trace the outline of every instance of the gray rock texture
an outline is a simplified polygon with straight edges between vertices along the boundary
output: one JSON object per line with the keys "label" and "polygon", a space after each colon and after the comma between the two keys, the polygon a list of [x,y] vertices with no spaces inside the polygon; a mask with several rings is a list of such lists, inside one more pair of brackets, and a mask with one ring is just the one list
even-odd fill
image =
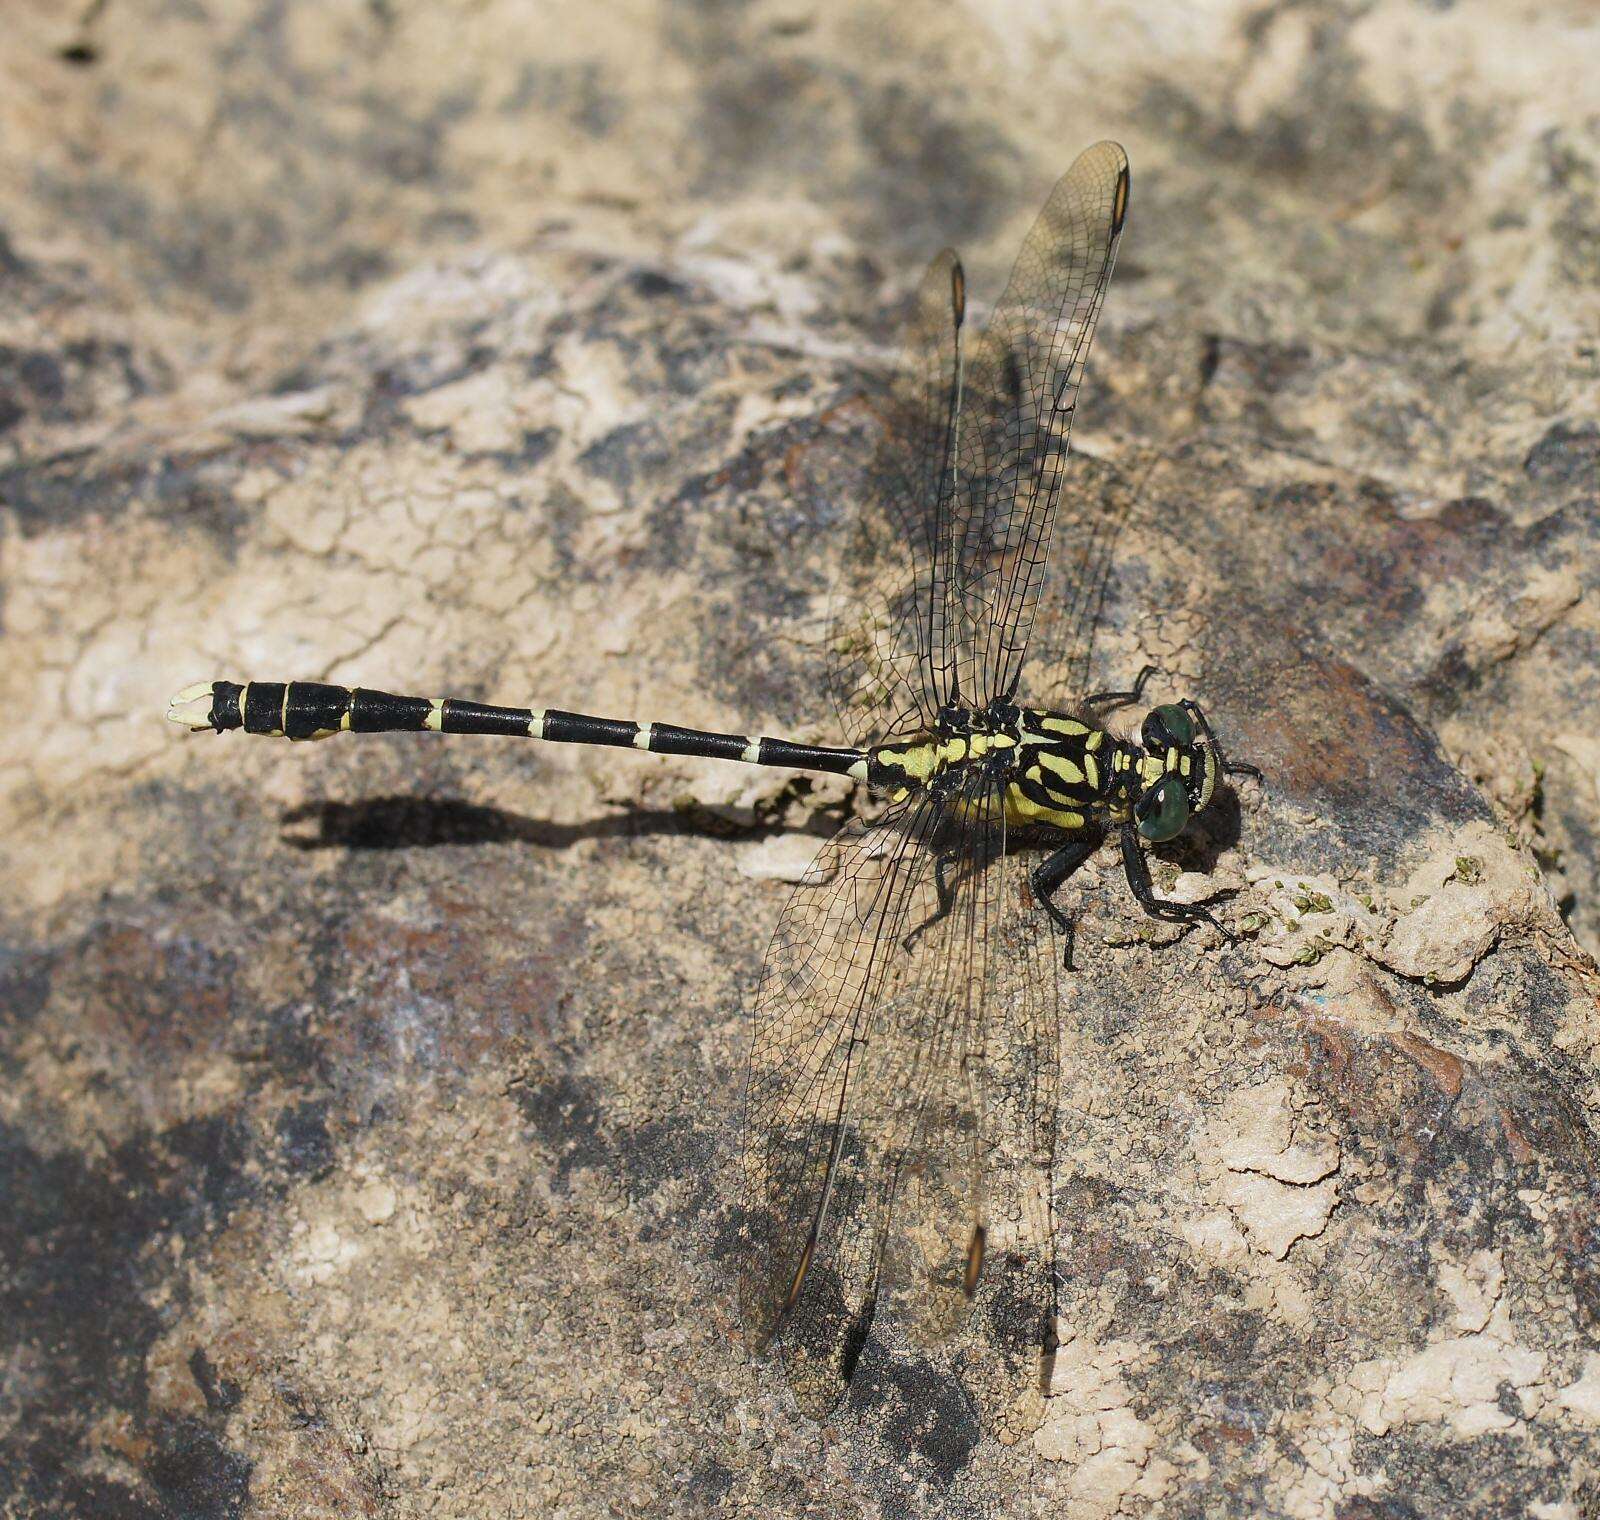
{"label": "gray rock texture", "polygon": [[[20,0],[0,63],[0,1197],[0,1514],[23,1517],[1116,1515],[1591,1520],[1600,1512],[1600,1236],[1596,1220],[1600,914],[1600,31],[1587,5],[1336,3],[637,4]],[[842,1408],[820,1426],[797,1413],[776,1361],[743,1350],[732,1275],[747,1004],[797,853],[856,807],[842,785],[637,754],[399,736],[301,746],[177,734],[160,720],[169,693],[202,676],[327,679],[831,740],[818,629],[850,501],[849,408],[889,342],[897,303],[941,242],[964,249],[978,311],[1054,176],[1099,136],[1128,146],[1133,209],[1078,417],[1082,482],[1156,460],[1116,558],[1094,672],[1109,685],[1152,660],[1269,779],[1157,863],[1164,891],[1206,899],[1248,931],[1235,947],[1143,919],[1106,854],[1081,887],[1080,970],[1064,1004],[1055,1206],[1062,1337],[1038,1428],[1003,1442],[950,1352],[921,1349],[884,1316]]]}

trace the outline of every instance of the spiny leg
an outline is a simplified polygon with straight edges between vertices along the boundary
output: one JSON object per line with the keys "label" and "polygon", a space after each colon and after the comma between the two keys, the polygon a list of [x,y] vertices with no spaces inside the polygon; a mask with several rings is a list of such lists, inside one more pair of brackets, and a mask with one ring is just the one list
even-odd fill
{"label": "spiny leg", "polygon": [[1135,825],[1125,825],[1120,836],[1122,859],[1129,888],[1147,914],[1163,921],[1174,922],[1204,921],[1216,929],[1231,943],[1236,943],[1236,936],[1202,905],[1181,903],[1157,897],[1154,891],[1146,858]]}
{"label": "spiny leg", "polygon": [[1071,875],[1094,853],[1102,841],[1099,837],[1090,836],[1071,840],[1039,863],[1029,875],[1029,883],[1036,899],[1065,938],[1064,968],[1072,971],[1072,953],[1075,936],[1075,920],[1062,912],[1054,901],[1054,895]]}
{"label": "spiny leg", "polygon": [[1124,691],[1106,691],[1089,696],[1084,699],[1084,705],[1091,708],[1124,706],[1138,701],[1142,698],[1144,689],[1151,677],[1157,673],[1158,667],[1148,664],[1140,670],[1131,689]]}
{"label": "spiny leg", "polygon": [[936,910],[928,919],[912,928],[901,940],[902,948],[909,951],[916,938],[948,916],[953,905],[953,891],[945,873],[951,865],[958,864],[962,857],[960,849],[951,849],[939,853],[935,859],[934,874],[937,902]]}

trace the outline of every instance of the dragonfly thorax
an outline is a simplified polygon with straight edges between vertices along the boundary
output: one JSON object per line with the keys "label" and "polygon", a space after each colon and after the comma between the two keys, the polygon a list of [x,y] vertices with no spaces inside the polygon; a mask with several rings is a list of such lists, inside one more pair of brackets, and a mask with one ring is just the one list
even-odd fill
{"label": "dragonfly thorax", "polygon": [[928,791],[971,813],[1003,814],[1008,825],[1077,831],[1094,823],[1117,824],[1136,822],[1144,837],[1157,841],[1171,837],[1210,800],[1217,779],[1218,756],[1187,717],[1188,705],[1156,708],[1146,719],[1139,744],[1123,740],[1070,714],[997,701],[980,710],[946,707],[931,730],[869,749],[868,784],[896,801]]}
{"label": "dragonfly thorax", "polygon": [[928,790],[972,811],[992,813],[1001,808],[1012,827],[1042,826],[1076,831],[1117,803],[1131,781],[1137,787],[1139,750],[1078,719],[1063,713],[996,702],[983,709],[944,708],[932,730],[869,750],[868,781],[896,800]]}

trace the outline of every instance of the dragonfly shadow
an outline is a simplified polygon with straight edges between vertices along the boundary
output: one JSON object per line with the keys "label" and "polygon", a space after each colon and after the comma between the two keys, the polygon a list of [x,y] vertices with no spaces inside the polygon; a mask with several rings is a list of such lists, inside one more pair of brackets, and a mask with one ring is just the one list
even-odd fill
{"label": "dragonfly shadow", "polygon": [[1231,786],[1219,789],[1205,810],[1176,839],[1165,843],[1145,846],[1151,856],[1174,863],[1184,870],[1211,874],[1224,856],[1239,843],[1243,829],[1243,811],[1239,797]]}
{"label": "dragonfly shadow", "polygon": [[1223,855],[1238,845],[1243,831],[1243,806],[1237,790],[1231,785],[1220,787],[1199,819],[1197,827],[1189,832],[1196,836],[1193,854],[1199,861],[1199,868],[1209,873],[1215,869]]}
{"label": "dragonfly shadow", "polygon": [[530,817],[495,807],[449,798],[390,796],[354,802],[313,802],[290,809],[282,817],[286,843],[299,850],[339,849],[386,850],[523,842],[547,849],[566,849],[582,841],[610,837],[694,832],[693,819],[671,809],[637,809],[567,825]]}
{"label": "dragonfly shadow", "polygon": [[[287,810],[281,817],[285,842],[299,851],[331,849],[388,850],[526,842],[542,849],[563,850],[586,840],[673,834],[733,838],[760,837],[783,830],[763,825],[744,825],[705,811],[632,807],[614,814],[573,823],[558,823],[459,799],[397,795],[352,802],[313,801]],[[800,832],[819,832],[816,824]]]}

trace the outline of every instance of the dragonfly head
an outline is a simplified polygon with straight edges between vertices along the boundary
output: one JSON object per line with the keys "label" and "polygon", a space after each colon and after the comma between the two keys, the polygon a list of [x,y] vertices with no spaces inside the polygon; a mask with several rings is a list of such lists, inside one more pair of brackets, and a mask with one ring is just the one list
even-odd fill
{"label": "dragonfly head", "polygon": [[1172,839],[1211,801],[1224,765],[1202,711],[1192,700],[1153,707],[1144,720],[1140,740],[1144,755],[1138,764],[1141,786],[1133,811],[1139,834],[1155,844]]}

